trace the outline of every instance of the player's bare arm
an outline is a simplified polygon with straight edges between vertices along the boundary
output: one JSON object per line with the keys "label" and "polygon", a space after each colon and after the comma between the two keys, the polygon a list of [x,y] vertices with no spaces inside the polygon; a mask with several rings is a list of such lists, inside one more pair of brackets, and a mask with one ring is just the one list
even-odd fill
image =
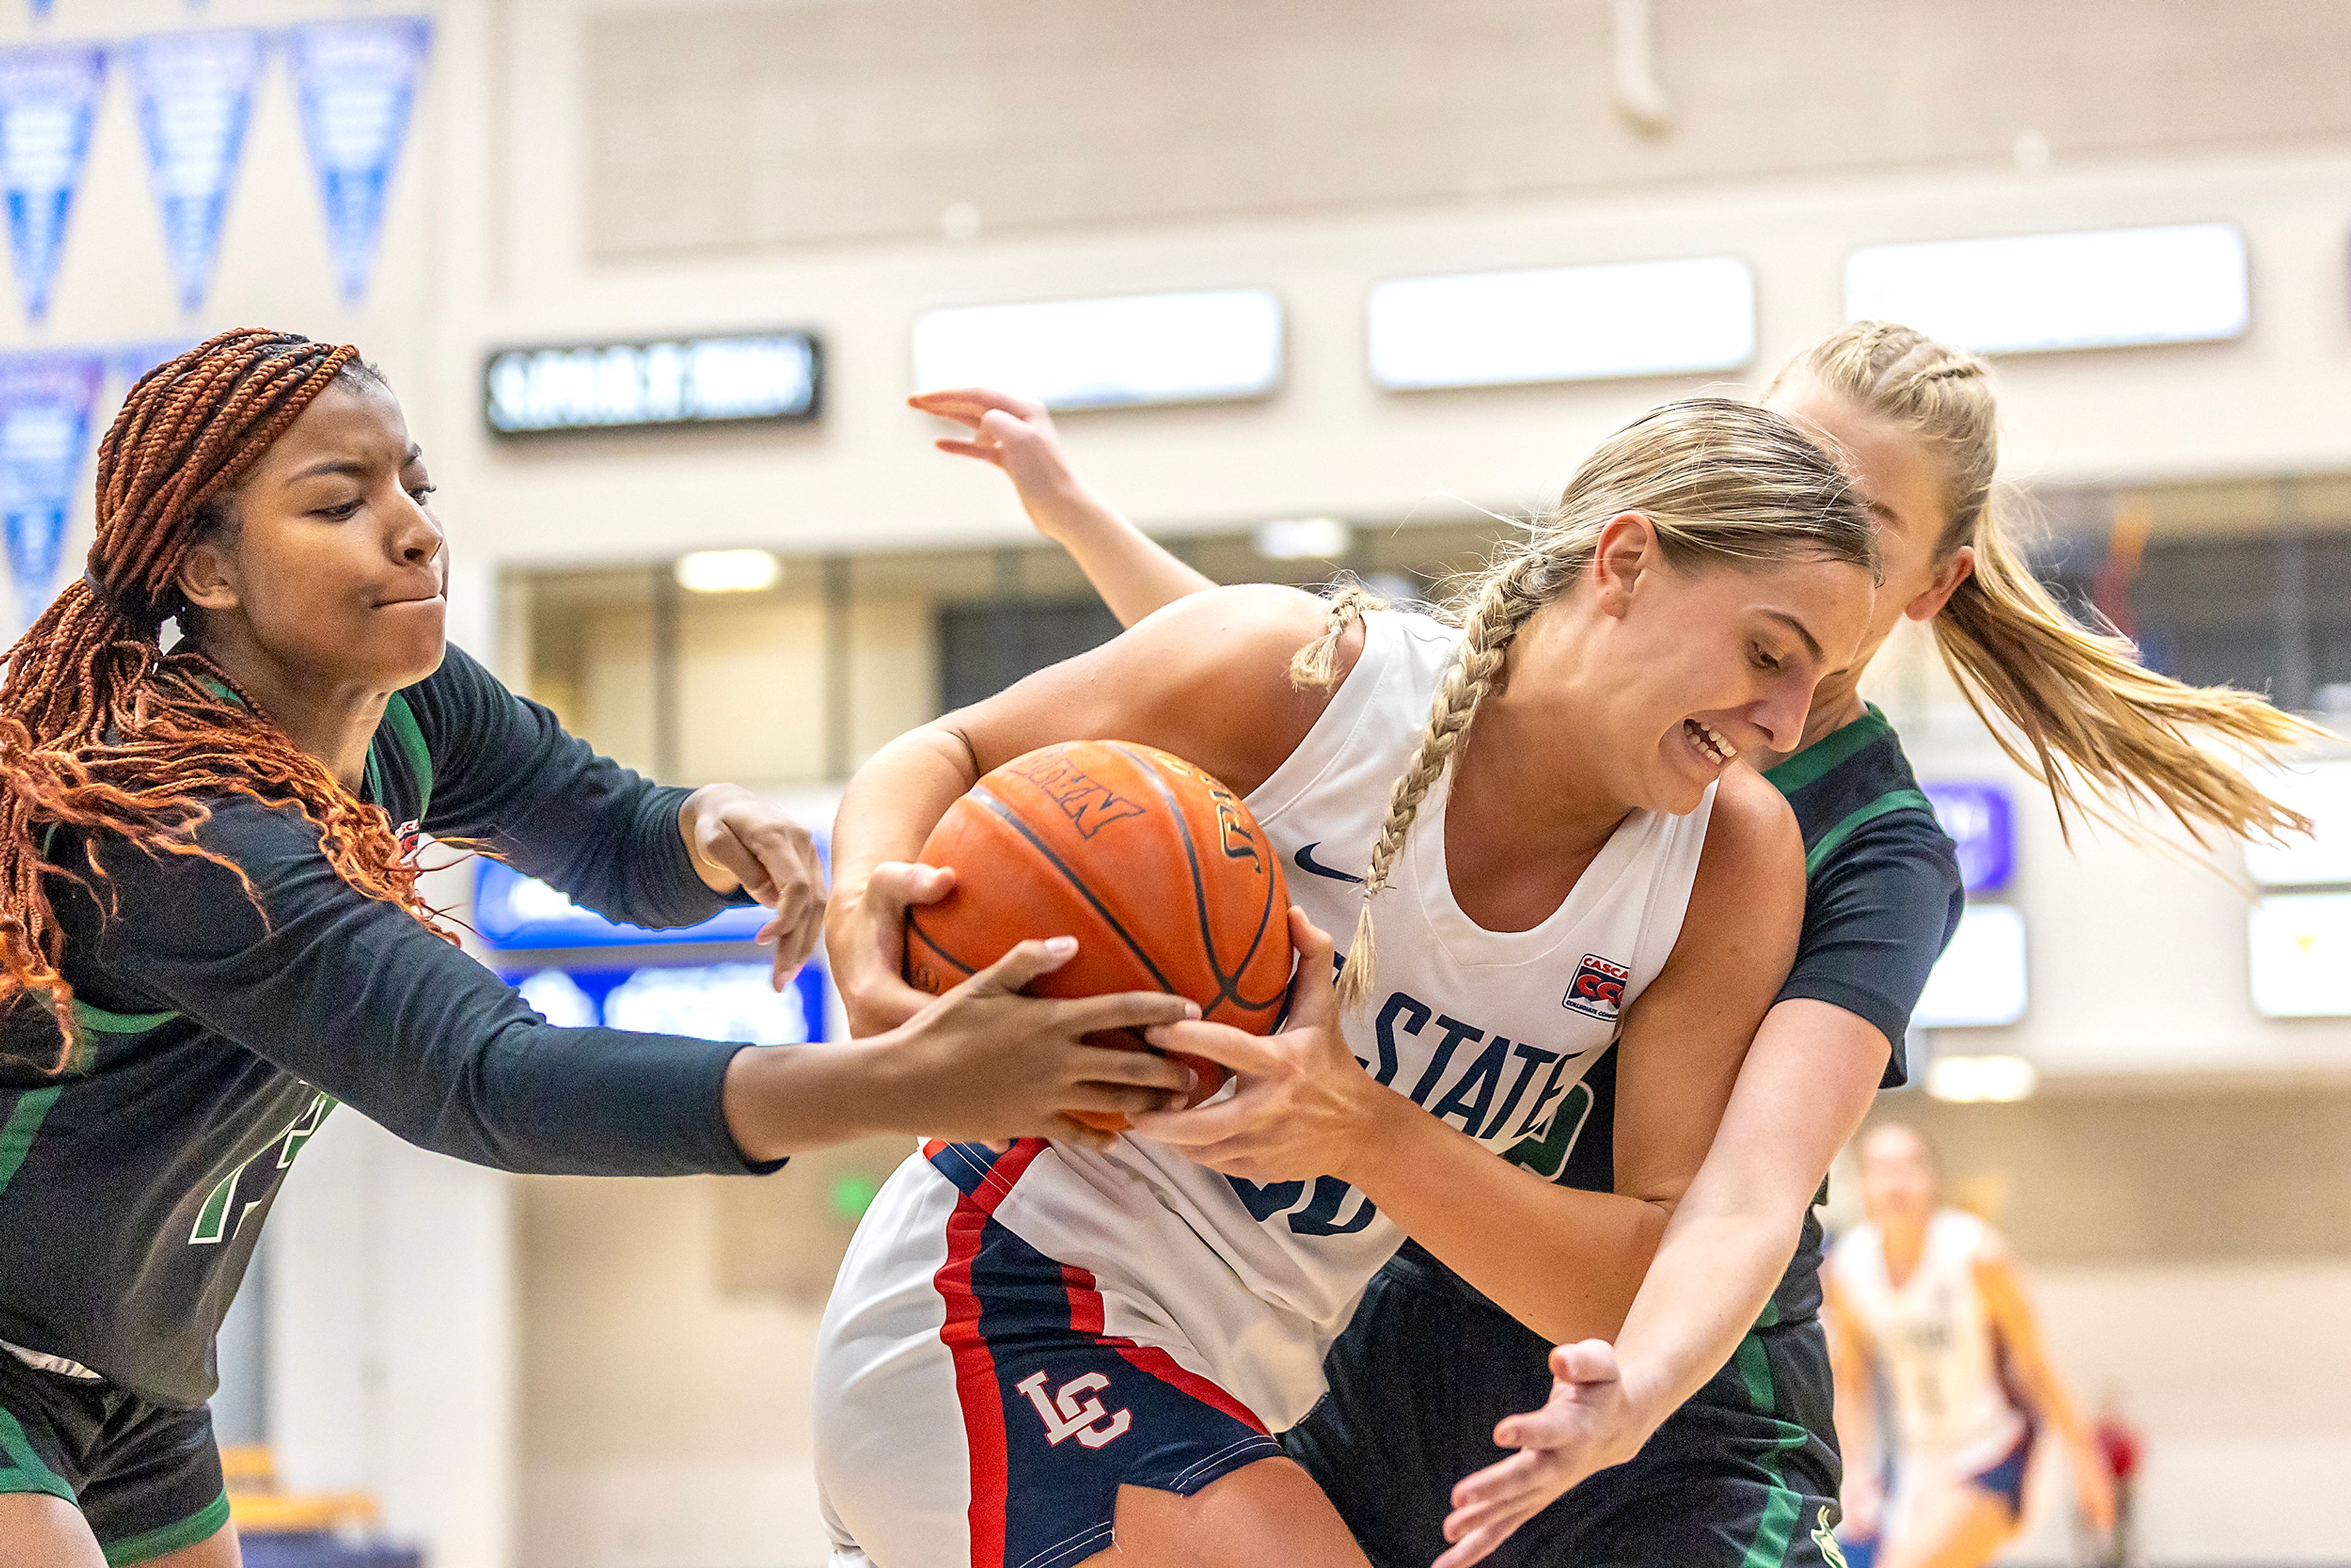
{"label": "player's bare arm", "polygon": [[1094,497],[1070,466],[1049,412],[1032,400],[980,387],[918,393],[908,400],[911,406],[962,425],[970,436],[938,438],[934,444],[941,451],[994,465],[1009,477],[1030,520],[1040,534],[1067,550],[1123,627],[1132,625],[1165,604],[1216,585]]}
{"label": "player's bare arm", "polygon": [[1994,1329],[2007,1353],[2007,1364],[2023,1399],[2038,1421],[2054,1431],[2063,1440],[2081,1511],[2093,1528],[2102,1532],[2113,1529],[2117,1506],[2112,1474],[2097,1449],[2091,1431],[2053,1366],[2013,1253],[2004,1242],[1995,1242],[1978,1257],[1973,1273]]}

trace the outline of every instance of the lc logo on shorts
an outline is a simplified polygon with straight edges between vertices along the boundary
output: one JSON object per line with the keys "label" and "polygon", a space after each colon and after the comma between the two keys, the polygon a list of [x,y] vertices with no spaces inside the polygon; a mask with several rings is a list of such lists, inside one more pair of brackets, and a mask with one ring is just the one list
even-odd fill
{"label": "lc logo on shorts", "polygon": [[1046,1388],[1049,1374],[1040,1370],[1016,1384],[1017,1391],[1027,1397],[1045,1424],[1049,1444],[1057,1447],[1073,1436],[1085,1448],[1099,1449],[1125,1433],[1132,1425],[1132,1411],[1126,1407],[1110,1413],[1096,1395],[1112,1387],[1110,1379],[1099,1372],[1090,1372],[1070,1380],[1048,1398]]}
{"label": "lc logo on shorts", "polygon": [[1630,977],[1630,969],[1593,954],[1585,954],[1563,998],[1563,1006],[1604,1021],[1614,1022],[1619,1015],[1625,988]]}

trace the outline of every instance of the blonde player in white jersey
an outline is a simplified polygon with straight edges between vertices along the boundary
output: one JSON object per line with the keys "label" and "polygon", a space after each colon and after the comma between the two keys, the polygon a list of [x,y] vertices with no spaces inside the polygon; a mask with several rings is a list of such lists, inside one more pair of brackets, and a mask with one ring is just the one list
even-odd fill
{"label": "blonde player in white jersey", "polygon": [[[1600,444],[1551,512],[1469,588],[1460,625],[1270,587],[1219,590],[1171,604],[1113,643],[892,744],[852,781],[837,821],[830,946],[854,1018],[866,1028],[925,1000],[896,977],[904,904],[940,894],[946,874],[906,867],[933,825],[980,774],[1039,745],[1119,737],[1176,752],[1242,793],[1290,870],[1301,962],[1287,1029],[1266,1040],[1197,1021],[1152,1038],[1235,1069],[1236,1090],[1194,1111],[1140,1112],[1128,1136],[927,1146],[892,1176],[853,1240],[820,1331],[815,1372],[818,1469],[839,1568],[1060,1568],[1091,1563],[1130,1568],[1362,1568],[1334,1510],[1272,1439],[1320,1396],[1322,1355],[1371,1276],[1408,1234],[1548,1337],[1570,1342],[1614,1328],[1640,1278],[1596,1278],[1562,1263],[1579,1224],[1625,1225],[1622,1209],[1495,1157],[1583,1099],[1568,1092],[1614,1039],[1620,1046],[1616,1168],[1658,1231],[1705,1154],[1745,1051],[1793,952],[1802,886],[1798,835],[1778,793],[1732,759],[1745,747],[1792,748],[1817,679],[1853,656],[1871,612],[1875,548],[1864,505],[1834,459],[1785,418],[1725,399],[1667,404]],[[1334,992],[1332,943],[1315,926],[1354,933]]]}
{"label": "blonde player in white jersey", "polygon": [[[2111,1479],[2086,1426],[2051,1367],[2012,1254],[1992,1228],[1964,1211],[1941,1206],[1937,1160],[1922,1134],[1907,1125],[1885,1122],[1864,1134],[1858,1157],[1865,1221],[1837,1242],[1824,1270],[1840,1444],[1847,1457],[1844,1542],[1855,1568],[1981,1568],[2021,1527],[2023,1483],[2037,1429],[2047,1426],[2064,1441],[2084,1518],[2100,1533],[2112,1527],[2115,1507]],[[1874,1429],[1881,1389],[1893,1427],[1881,1440]],[[1878,1449],[1890,1458],[1890,1490],[1867,1458]]]}

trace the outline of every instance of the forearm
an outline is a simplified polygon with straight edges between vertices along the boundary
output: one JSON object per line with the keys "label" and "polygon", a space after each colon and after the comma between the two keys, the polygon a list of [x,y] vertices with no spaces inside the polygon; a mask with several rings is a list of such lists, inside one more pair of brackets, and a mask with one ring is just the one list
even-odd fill
{"label": "forearm", "polygon": [[2020,1369],[2022,1395],[2039,1421],[2057,1432],[2069,1446],[2078,1448],[2091,1446],[2093,1435],[2075,1405],[2045,1360],[2036,1356],[2030,1365]]}
{"label": "forearm", "polygon": [[880,862],[915,860],[930,832],[956,800],[971,789],[978,776],[967,748],[956,736],[935,724],[906,733],[880,750],[850,781],[836,816],[832,840],[833,883],[837,904],[853,901]]}
{"label": "forearm", "polygon": [[1065,548],[1121,623],[1128,628],[1165,604],[1216,586],[1211,580],[1081,489],[1074,488],[1056,495],[1049,501],[1050,522],[1047,531]]}
{"label": "forearm", "polygon": [[1793,1254],[1811,1200],[1838,1148],[1851,1136],[1869,1105],[1888,1050],[1883,1035],[1852,1013],[1816,1000],[1780,1002],[1768,1015],[1747,1055],[1715,1139],[1673,1217],[1616,1344],[1627,1378],[1644,1392],[1659,1421],[1727,1364],[1764,1307]]}
{"label": "forearm", "polygon": [[1731,1357],[1770,1300],[1796,1245],[1801,1221],[1753,1207],[1718,1211],[1696,1186],[1667,1226],[1615,1343],[1630,1391],[1659,1420],[1697,1393]]}
{"label": "forearm", "polygon": [[747,1160],[758,1165],[863,1136],[897,1132],[914,1134],[919,1129],[896,1124],[890,1113],[905,1100],[890,1083],[892,1035],[881,1035],[860,1040],[744,1048],[728,1063],[722,1092],[723,1113],[728,1132]]}
{"label": "forearm", "polygon": [[1667,1224],[1668,1207],[1633,1197],[1558,1186],[1503,1159],[1389,1090],[1379,1091],[1394,1105],[1382,1107],[1379,1127],[1349,1178],[1385,1215],[1456,1273],[1538,1333],[1556,1343],[1616,1336]]}

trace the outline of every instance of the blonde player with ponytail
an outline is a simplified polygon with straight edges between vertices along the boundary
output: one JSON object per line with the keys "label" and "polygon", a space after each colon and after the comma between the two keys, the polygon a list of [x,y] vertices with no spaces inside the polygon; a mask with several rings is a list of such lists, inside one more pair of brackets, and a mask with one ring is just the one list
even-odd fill
{"label": "blonde player with ponytail", "polygon": [[[858,1029],[874,1028],[924,999],[897,977],[901,910],[882,865],[911,859],[945,810],[987,770],[1052,741],[1120,737],[1181,754],[1242,793],[1290,873],[1301,960],[1288,1027],[1269,1040],[1186,1023],[1154,1042],[1220,1059],[1239,1073],[1238,1092],[1191,1113],[1144,1114],[1115,1143],[930,1144],[890,1179],[853,1241],[820,1330],[815,1369],[818,1466],[839,1567],[1117,1563],[1122,1568],[1361,1567],[1342,1520],[1276,1441],[1322,1395],[1322,1356],[1379,1266],[1411,1235],[1547,1337],[1580,1338],[1620,1319],[1667,1214],[1701,1160],[1747,1045],[1786,971],[1802,912],[1801,845],[1784,803],[1734,757],[1797,742],[1816,681],[1855,656],[1874,598],[1874,532],[1841,465],[1788,419],[1732,401],[1669,403],[1600,444],[1555,507],[1466,591],[1458,623],[1268,587],[1189,596],[1107,645],[893,743],[852,781],[837,823],[829,944]],[[1616,1149],[1640,1205],[1556,1186],[1495,1156],[1582,1105],[1581,1078],[1615,1040],[1622,1108]],[[1629,1267],[1584,1268],[1595,1227]],[[1353,932],[1337,988],[1328,931]]]}
{"label": "blonde player with ponytail", "polygon": [[[1879,1087],[1905,1081],[1900,1045],[1912,1007],[1959,915],[1958,869],[1890,730],[1857,690],[1867,662],[1903,619],[1929,622],[1959,686],[2018,762],[2050,789],[2064,819],[2152,808],[2199,835],[2257,835],[2299,821],[2248,781],[2227,750],[2274,751],[2312,732],[2252,694],[2184,686],[2143,668],[2126,640],[2077,622],[2039,585],[2007,533],[1997,502],[1995,403],[1986,363],[1893,323],[1857,322],[1790,361],[1766,392],[1766,404],[1834,439],[1870,496],[1884,578],[1857,655],[1821,682],[1798,742],[1755,760],[1794,806],[1808,852],[1805,929],[1792,970],[1750,1049],[1712,1149],[1677,1205],[1628,1317],[1591,1342],[1552,1346],[1412,1244],[1379,1274],[1326,1363],[1330,1396],[1285,1439],[1379,1568],[1456,1567],[1485,1557],[1529,1567],[1605,1563],[1629,1568],[1835,1568],[1840,1481],[1811,1197]],[[1067,548],[1124,622],[1210,585],[1091,496],[1071,473],[1042,409],[1000,393],[962,390],[914,400],[969,431],[937,444],[1004,468],[1040,531]],[[1627,1218],[1644,1207],[1609,1136],[1625,1123],[1604,1061],[1580,1133],[1514,1146],[1509,1157],[1615,1199]],[[1587,1249],[1562,1277],[1641,1267],[1652,1235],[1602,1209],[1580,1233]]]}

